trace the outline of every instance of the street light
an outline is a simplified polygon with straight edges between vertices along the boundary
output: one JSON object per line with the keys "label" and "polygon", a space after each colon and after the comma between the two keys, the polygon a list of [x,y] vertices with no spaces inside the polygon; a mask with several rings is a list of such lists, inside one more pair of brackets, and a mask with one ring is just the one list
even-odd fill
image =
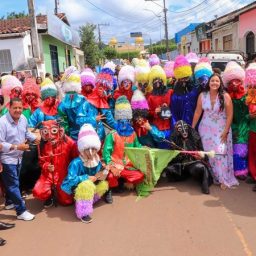
{"label": "street light", "polygon": [[162,6],[157,3],[154,2],[158,0],[146,0],[144,1],[148,1],[152,2],[157,5],[161,7],[162,8],[163,8],[164,15],[164,19],[165,33],[166,48],[166,52],[168,60],[169,60],[169,53],[168,55],[169,50],[168,35],[168,28],[167,17],[167,13],[168,9],[166,8],[166,4],[165,0],[163,0],[163,6]]}

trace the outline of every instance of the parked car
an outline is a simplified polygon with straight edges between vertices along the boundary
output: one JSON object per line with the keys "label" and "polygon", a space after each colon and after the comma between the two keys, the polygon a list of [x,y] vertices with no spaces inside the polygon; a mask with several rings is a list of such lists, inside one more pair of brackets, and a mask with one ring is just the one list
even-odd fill
{"label": "parked car", "polygon": [[224,71],[226,66],[229,61],[235,61],[242,66],[246,65],[243,57],[243,54],[240,52],[235,52],[231,51],[229,52],[208,52],[206,55],[207,59],[208,57],[211,63],[213,69],[214,68],[219,68],[222,72]]}

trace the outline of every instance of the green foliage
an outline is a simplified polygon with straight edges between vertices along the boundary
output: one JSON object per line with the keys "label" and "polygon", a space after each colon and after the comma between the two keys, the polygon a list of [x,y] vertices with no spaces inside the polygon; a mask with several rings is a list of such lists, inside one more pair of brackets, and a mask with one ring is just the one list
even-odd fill
{"label": "green foliage", "polygon": [[130,61],[134,58],[138,58],[139,56],[139,51],[127,51],[125,52],[120,52],[117,54],[117,58],[122,59],[129,59]]}
{"label": "green foliage", "polygon": [[96,28],[96,25],[88,23],[87,24],[80,27],[79,30],[81,41],[80,47],[82,51],[84,51],[85,62],[88,66],[93,67],[99,63],[99,60],[101,56],[98,45],[96,41],[95,35],[94,32]]}
{"label": "green foliage", "polygon": [[6,19],[16,19],[17,18],[28,17],[28,14],[24,13],[26,12],[24,11],[17,13],[13,11],[14,12],[7,13]]}
{"label": "green foliage", "polygon": [[107,46],[107,48],[106,46],[103,50],[103,54],[106,59],[110,59],[109,60],[117,57],[117,52],[115,48]]}

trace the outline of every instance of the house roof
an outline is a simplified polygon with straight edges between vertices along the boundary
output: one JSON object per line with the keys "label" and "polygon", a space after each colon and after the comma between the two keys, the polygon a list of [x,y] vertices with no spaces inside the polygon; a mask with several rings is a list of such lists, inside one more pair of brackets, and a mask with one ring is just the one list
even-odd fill
{"label": "house roof", "polygon": [[[0,20],[0,34],[4,34],[21,33],[26,31],[31,30],[30,18],[28,17],[23,17],[21,18]],[[37,24],[43,24],[47,25],[47,15],[38,15],[37,17],[36,15]],[[65,14],[63,13],[58,13],[57,15],[59,19],[60,19],[68,25],[70,25]]]}

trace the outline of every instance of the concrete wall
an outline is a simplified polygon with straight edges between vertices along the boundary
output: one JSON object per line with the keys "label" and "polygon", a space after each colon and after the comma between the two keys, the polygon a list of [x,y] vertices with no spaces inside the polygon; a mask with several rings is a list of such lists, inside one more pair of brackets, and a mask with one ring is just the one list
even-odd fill
{"label": "concrete wall", "polygon": [[199,43],[197,39],[196,34],[197,33],[193,32],[191,34],[191,52],[199,53]]}
{"label": "concrete wall", "polygon": [[53,73],[52,70],[51,60],[50,53],[50,45],[53,45],[57,47],[58,54],[59,70],[60,72],[64,71],[67,66],[66,57],[65,50],[66,52],[66,46],[69,51],[70,49],[71,57],[70,55],[71,61],[71,65],[74,65],[75,63],[74,58],[72,54],[73,52],[72,47],[48,35],[42,35],[42,43],[43,55],[45,67],[45,72]]}
{"label": "concrete wall", "polygon": [[223,50],[223,37],[232,34],[232,49],[235,50],[240,50],[239,44],[238,33],[238,22],[231,24],[212,32],[212,48],[215,49],[216,49],[215,44],[215,39],[218,39],[218,48],[219,50]]}
{"label": "concrete wall", "polygon": [[[11,53],[11,56],[13,69],[18,70],[22,70],[29,69],[27,58],[31,57],[31,49],[32,51],[31,44],[31,40],[30,35],[28,32],[24,37],[12,38],[7,39],[1,38],[0,43],[0,50],[5,50],[9,49]],[[11,73],[11,70],[7,71]]]}
{"label": "concrete wall", "polygon": [[[247,36],[249,32],[253,32],[256,36],[256,9],[254,9],[252,10],[240,15],[239,18],[239,36],[240,46],[240,50],[246,53],[246,36]],[[255,39],[255,44],[256,44],[256,40]],[[256,49],[256,45],[255,46]]]}

